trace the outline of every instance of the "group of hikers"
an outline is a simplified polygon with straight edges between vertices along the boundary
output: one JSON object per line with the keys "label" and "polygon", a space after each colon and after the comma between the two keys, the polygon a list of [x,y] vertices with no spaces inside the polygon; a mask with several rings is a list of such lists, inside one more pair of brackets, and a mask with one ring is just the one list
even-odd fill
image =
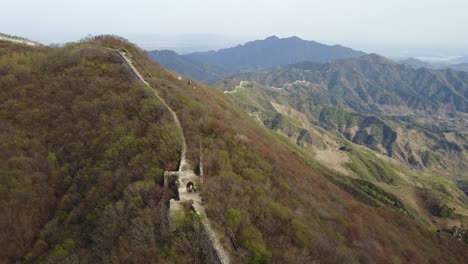
{"label": "group of hikers", "polygon": [[187,187],[187,192],[191,193],[192,192],[196,193],[197,191],[197,185],[195,184],[189,184]]}
{"label": "group of hikers", "polygon": [[[192,193],[192,192],[196,193],[197,191],[197,186],[196,184],[192,184],[191,181],[187,187],[187,192]],[[202,207],[204,204],[204,200],[202,197],[201,202]]]}
{"label": "group of hikers", "polygon": [[[191,193],[192,192],[196,193],[198,191],[198,187],[197,185],[192,183],[193,182],[189,182],[189,183],[186,188],[187,192]],[[176,179],[175,184],[178,188],[180,185],[180,184],[179,180],[177,180]]]}

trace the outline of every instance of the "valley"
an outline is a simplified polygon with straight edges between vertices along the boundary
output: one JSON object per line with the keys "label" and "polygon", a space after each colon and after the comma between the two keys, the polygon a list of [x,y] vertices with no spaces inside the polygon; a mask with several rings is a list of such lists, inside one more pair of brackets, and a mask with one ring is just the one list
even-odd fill
{"label": "valley", "polygon": [[[219,82],[216,86],[223,90],[238,105],[257,119],[259,123],[289,139],[311,155],[322,165],[335,171],[344,176],[369,181],[390,192],[412,207],[418,217],[422,217],[423,221],[435,229],[449,228],[453,225],[463,226],[467,224],[467,207],[465,194],[457,187],[457,179],[467,179],[467,115],[464,105],[467,101],[463,95],[467,93],[467,83],[453,93],[455,97],[461,96],[459,108],[447,108],[442,100],[426,97],[428,99],[413,99],[407,96],[409,87],[405,89],[404,95],[397,95],[393,87],[404,87],[406,83],[415,83],[407,79],[416,72],[371,54],[371,57],[332,62],[321,66],[302,64],[276,68],[271,70],[252,73],[244,73],[232,79]],[[423,208],[417,197],[419,192],[426,189],[435,190],[435,195],[453,207],[457,207],[455,221],[442,221]],[[434,74],[434,78],[444,72],[417,72],[421,75]],[[391,77],[400,84],[393,84],[393,80],[381,80]],[[455,73],[460,75],[462,79],[466,79],[466,73]],[[413,92],[424,97],[426,92]],[[454,72],[445,72],[453,77]],[[416,77],[420,83],[422,78]]]}

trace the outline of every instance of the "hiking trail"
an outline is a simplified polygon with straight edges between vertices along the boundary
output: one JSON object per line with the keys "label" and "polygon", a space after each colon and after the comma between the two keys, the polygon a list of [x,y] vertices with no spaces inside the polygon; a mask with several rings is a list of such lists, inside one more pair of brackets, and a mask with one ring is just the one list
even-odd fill
{"label": "hiking trail", "polygon": [[198,192],[188,192],[186,186],[191,183],[195,184],[201,180],[203,168],[200,167],[201,175],[197,176],[191,167],[192,165],[186,158],[186,153],[187,147],[186,140],[183,129],[176,113],[149,83],[144,78],[132,61],[131,53],[126,50],[117,50],[116,52],[120,55],[131,69],[138,79],[153,91],[155,96],[164,104],[171,114],[182,135],[182,147],[180,164],[178,171],[164,171],[165,185],[169,177],[174,175],[178,178],[179,184],[179,202],[172,199],[170,201],[170,215],[173,216],[182,209],[181,203],[186,202],[192,203],[192,207],[199,216],[207,236],[211,243],[216,255],[214,261],[224,264],[230,263],[228,254],[224,249],[220,242],[220,238],[216,233],[207,217],[200,193]]}

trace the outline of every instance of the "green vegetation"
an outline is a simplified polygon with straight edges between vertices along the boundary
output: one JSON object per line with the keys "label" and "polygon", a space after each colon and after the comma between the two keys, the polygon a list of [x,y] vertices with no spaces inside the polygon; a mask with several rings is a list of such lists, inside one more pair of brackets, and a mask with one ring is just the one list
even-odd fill
{"label": "green vegetation", "polygon": [[364,193],[376,200],[384,204],[392,207],[405,214],[409,214],[408,213],[401,201],[393,195],[390,194],[379,188],[375,185],[369,182],[362,180],[357,179],[353,179],[352,182],[354,186]]}
{"label": "green vegetation", "polygon": [[368,153],[364,151],[352,151],[349,155],[351,162],[346,165],[361,178],[369,180],[375,180],[386,183],[391,184],[398,178],[395,171],[387,164],[380,159],[377,158],[374,154]]}
{"label": "green vegetation", "polygon": [[176,231],[170,240],[172,243],[166,245],[165,259],[171,260],[175,263],[207,263],[208,261],[204,254],[203,250],[208,242],[202,226],[200,215],[190,209],[188,204],[184,205],[184,210],[177,218],[175,222],[176,227]]}
{"label": "green vegetation", "polygon": [[249,252],[250,257],[248,263],[255,263],[264,264],[269,263],[272,255],[268,250],[264,240],[262,234],[259,230],[254,227],[247,227],[242,231],[240,236],[242,247]]}
{"label": "green vegetation", "polygon": [[238,210],[233,208],[229,208],[225,213],[225,218],[229,227],[234,228],[232,229],[237,230],[241,220],[241,211]]}
{"label": "green vegetation", "polygon": [[422,153],[421,158],[424,165],[424,166],[428,167],[436,163],[439,159],[438,155],[433,152],[429,151],[426,151]]}
{"label": "green vegetation", "polygon": [[[323,125],[339,132],[345,136],[349,140],[355,143],[366,146],[374,150],[378,150],[380,144],[386,151],[388,156],[392,156],[394,144],[398,135],[396,133],[393,129],[380,119],[373,116],[368,117],[346,111],[346,110],[328,107],[325,107],[320,113],[319,120]],[[351,131],[354,127],[358,129],[352,135]]]}
{"label": "green vegetation", "polygon": [[452,218],[454,214],[455,209],[454,208],[450,208],[446,205],[445,204],[441,204],[435,208],[435,214],[440,217],[445,218]]}

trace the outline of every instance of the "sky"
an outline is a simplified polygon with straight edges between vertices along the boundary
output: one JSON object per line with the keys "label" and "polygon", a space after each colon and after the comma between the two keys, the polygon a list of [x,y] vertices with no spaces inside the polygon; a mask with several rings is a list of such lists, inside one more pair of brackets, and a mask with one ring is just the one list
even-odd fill
{"label": "sky", "polygon": [[194,49],[213,49],[274,35],[281,37],[295,36],[328,44],[340,44],[370,52],[375,52],[401,54],[418,52],[424,55],[436,54],[447,55],[468,55],[468,0],[234,0],[88,0],[0,0],[2,12],[0,19],[0,32],[22,36],[46,43],[59,43],[76,40],[89,35],[109,33],[116,34],[126,37],[147,49],[158,48],[174,48],[180,51]]}

